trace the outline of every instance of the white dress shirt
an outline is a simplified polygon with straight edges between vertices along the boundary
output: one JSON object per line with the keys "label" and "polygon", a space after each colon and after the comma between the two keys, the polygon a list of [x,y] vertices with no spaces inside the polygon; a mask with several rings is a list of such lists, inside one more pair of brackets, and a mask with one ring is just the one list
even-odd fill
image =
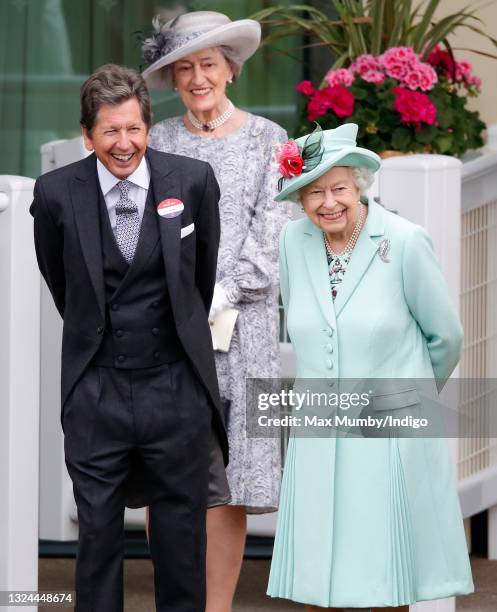
{"label": "white dress shirt", "polygon": [[[116,184],[122,180],[116,177],[97,159],[97,170],[100,186],[104,197],[108,212],[111,226],[114,232],[117,224],[116,215],[116,205],[120,197],[120,191]],[[140,217],[140,223],[142,221],[150,180],[150,172],[144,156],[136,170],[126,179],[130,182],[129,199],[136,203]]]}

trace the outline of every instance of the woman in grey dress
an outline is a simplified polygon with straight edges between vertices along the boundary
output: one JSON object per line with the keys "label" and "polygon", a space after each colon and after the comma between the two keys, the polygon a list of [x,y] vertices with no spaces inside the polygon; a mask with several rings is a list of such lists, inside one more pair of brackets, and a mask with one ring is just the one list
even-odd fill
{"label": "woman in grey dress", "polygon": [[[245,387],[247,377],[273,378],[280,376],[280,360],[278,339],[278,240],[280,232],[289,215],[287,205],[274,203],[277,190],[277,167],[272,163],[275,144],[287,140],[284,130],[273,122],[235,108],[226,95],[226,89],[239,75],[243,62],[255,52],[260,40],[260,25],[252,20],[231,21],[223,14],[212,12],[186,13],[164,25],[155,20],[156,34],[144,43],[144,58],[150,65],[143,75],[151,87],[175,87],[187,109],[185,115],[160,122],[151,129],[150,145],[154,148],[207,161],[212,165],[221,190],[220,210],[221,234],[216,285],[209,319],[213,320],[221,310],[232,307],[238,309],[238,317],[228,353],[216,351],[216,363],[221,395],[229,407],[226,418],[230,448],[230,461],[227,471],[232,500],[230,505],[209,509],[207,516],[207,612],[230,612],[243,555],[246,527],[246,514],[270,512],[277,509],[281,471],[279,440],[247,438]],[[269,166],[274,166],[274,172],[266,171]]]}

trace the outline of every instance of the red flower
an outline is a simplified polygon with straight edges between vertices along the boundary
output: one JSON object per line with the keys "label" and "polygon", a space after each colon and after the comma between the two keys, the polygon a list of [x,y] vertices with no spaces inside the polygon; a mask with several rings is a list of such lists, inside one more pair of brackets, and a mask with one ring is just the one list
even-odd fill
{"label": "red flower", "polygon": [[307,113],[309,121],[313,121],[319,116],[325,115],[328,111],[330,107],[327,91],[331,88],[329,87],[317,90],[309,102],[307,106]]}
{"label": "red flower", "polygon": [[431,125],[435,124],[436,120],[436,107],[430,98],[425,94],[407,89],[395,87],[392,90],[396,96],[394,103],[394,109],[401,114],[401,121],[405,123],[414,123],[418,125],[424,123]]}
{"label": "red flower", "polygon": [[332,87],[327,87],[317,90],[307,105],[308,120],[313,121],[318,117],[324,115],[330,110],[339,117],[347,117],[353,114],[354,110],[354,104],[355,100],[353,94],[345,87],[341,85],[335,85]]}
{"label": "red flower", "polygon": [[342,85],[335,85],[335,86],[328,88],[329,103],[332,111],[339,117],[347,117],[352,115],[354,111],[354,104],[355,100],[353,95],[347,88]]}
{"label": "red flower", "polygon": [[448,51],[442,49],[441,45],[436,45],[432,51],[429,54],[427,59],[428,63],[437,68],[450,79],[454,78],[456,66],[452,57]]}
{"label": "red flower", "polygon": [[295,87],[296,91],[310,97],[311,96],[315,93],[315,89],[311,81],[309,80],[306,80],[302,81]]}
{"label": "red flower", "polygon": [[301,156],[299,148],[295,141],[291,140],[283,144],[277,145],[276,152],[276,158],[279,165],[279,171],[283,177],[288,178],[298,176],[302,173],[304,162]]}

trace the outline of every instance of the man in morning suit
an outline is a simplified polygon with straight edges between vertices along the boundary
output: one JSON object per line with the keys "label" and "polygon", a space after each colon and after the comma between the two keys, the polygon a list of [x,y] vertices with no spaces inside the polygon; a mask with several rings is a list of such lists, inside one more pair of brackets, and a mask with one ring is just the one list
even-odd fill
{"label": "man in morning suit", "polygon": [[151,115],[149,94],[142,77],[132,70],[109,64],[96,71],[81,87],[81,124],[86,148],[94,152],[85,159],[41,176],[36,182],[32,207],[37,260],[64,323],[62,350],[62,424],[65,435],[65,455],[78,510],[79,542],[76,568],[76,611],[81,612],[117,612],[123,609],[124,512],[127,481],[131,466],[138,460],[147,483],[155,492],[150,504],[150,551],[154,566],[156,607],[161,612],[205,612],[205,517],[208,484],[209,446],[212,431],[227,462],[227,442],[219,411],[219,397],[208,318],[215,280],[219,234],[219,187],[208,163],[147,149]]}

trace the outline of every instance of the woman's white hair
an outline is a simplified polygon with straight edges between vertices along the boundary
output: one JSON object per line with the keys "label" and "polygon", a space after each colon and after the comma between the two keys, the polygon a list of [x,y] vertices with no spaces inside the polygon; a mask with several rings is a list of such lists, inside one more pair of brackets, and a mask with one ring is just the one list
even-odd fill
{"label": "woman's white hair", "polygon": [[[237,80],[242,70],[243,64],[235,50],[233,48],[226,45],[220,45],[222,46],[213,47],[219,50],[228,64],[233,75],[233,83]],[[173,64],[167,65],[161,69],[163,82],[168,88],[172,89],[174,86],[174,62]]]}
{"label": "woman's white hair", "polygon": [[[359,191],[361,197],[372,185],[374,181],[374,172],[368,168],[362,167],[350,167],[352,174],[353,181],[355,185]],[[295,192],[288,197],[288,200],[298,203],[302,202],[301,201],[300,191]]]}

